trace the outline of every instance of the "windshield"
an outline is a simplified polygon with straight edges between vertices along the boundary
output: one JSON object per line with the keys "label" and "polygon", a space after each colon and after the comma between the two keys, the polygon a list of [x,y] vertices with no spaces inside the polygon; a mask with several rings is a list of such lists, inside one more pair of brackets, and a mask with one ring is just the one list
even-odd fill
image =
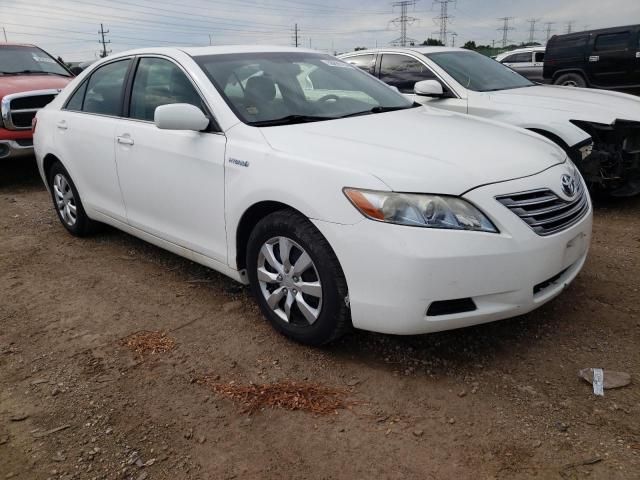
{"label": "windshield", "polygon": [[51,74],[67,76],[72,76],[69,72],[56,62],[52,57],[42,50],[36,47],[0,45],[0,74],[13,74],[26,73]]}
{"label": "windshield", "polygon": [[466,89],[482,92],[512,89],[533,86],[532,82],[509,68],[490,58],[475,52],[453,51],[426,54],[426,56],[444,70]]}
{"label": "windshield", "polygon": [[348,116],[371,114],[413,107],[412,102],[356,67],[328,55],[302,52],[265,52],[257,53],[223,54],[194,57],[228,104],[240,119],[247,124],[258,126],[268,126],[333,119]]}

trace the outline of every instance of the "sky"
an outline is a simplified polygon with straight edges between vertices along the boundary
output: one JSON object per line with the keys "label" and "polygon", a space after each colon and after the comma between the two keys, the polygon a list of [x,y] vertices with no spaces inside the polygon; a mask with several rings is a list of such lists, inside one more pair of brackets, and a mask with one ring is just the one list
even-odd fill
{"label": "sky", "polygon": [[[109,49],[115,52],[141,47],[164,46],[189,46],[233,44],[293,45],[294,24],[298,24],[300,45],[332,53],[350,51],[357,47],[387,46],[400,36],[399,26],[391,21],[400,15],[400,9],[390,1],[368,0],[126,0],[0,0],[0,42],[4,41],[4,31],[9,42],[37,44],[55,56],[60,56],[66,61],[84,61],[96,58],[102,46],[98,43],[100,24],[108,31]],[[640,23],[640,0],[459,0],[448,4],[448,13],[452,16],[448,28],[447,43],[459,46],[470,40],[480,44],[500,43],[502,37],[500,17],[514,17],[510,22],[509,40],[518,43],[528,40],[530,28],[529,19],[538,19],[535,28],[535,39],[544,43],[547,34],[546,22],[552,22],[552,33],[565,33],[569,21],[574,31],[620,25]],[[434,1],[419,0],[408,8],[408,15],[414,19],[407,27],[407,36],[420,43],[428,37],[438,37],[439,27],[434,19],[440,15],[440,5]]]}

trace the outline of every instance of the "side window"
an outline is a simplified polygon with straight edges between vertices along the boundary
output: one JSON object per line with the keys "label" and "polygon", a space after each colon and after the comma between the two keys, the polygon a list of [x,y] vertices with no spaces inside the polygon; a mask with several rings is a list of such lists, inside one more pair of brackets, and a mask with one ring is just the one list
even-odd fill
{"label": "side window", "polygon": [[364,55],[360,55],[351,57],[344,59],[346,62],[355,66],[372,74],[372,71],[374,66],[373,64],[375,57],[373,54],[368,54]]}
{"label": "side window", "polygon": [[389,85],[397,87],[402,93],[413,93],[415,83],[423,80],[436,79],[435,75],[430,69],[420,62],[406,55],[390,54],[384,54],[382,58],[380,70],[380,79]]}
{"label": "side window", "polygon": [[163,105],[178,103],[188,103],[202,109],[203,107],[201,98],[195,88],[187,77],[179,67],[169,60],[158,58],[142,58],[139,63],[135,75],[131,96],[129,116],[131,118],[148,121],[153,121],[156,108]]}
{"label": "side window", "polygon": [[532,60],[532,53],[530,52],[524,52],[522,53],[514,54],[509,56],[502,61],[502,63],[530,63]]}
{"label": "side window", "polygon": [[617,33],[607,34],[598,35],[595,42],[594,51],[608,51],[623,50],[628,48],[629,44],[630,36],[630,32],[621,32]]}
{"label": "side window", "polygon": [[535,55],[534,60],[536,63],[540,63],[544,62],[545,52],[535,52]]}
{"label": "side window", "polygon": [[122,96],[125,79],[131,60],[128,59],[108,64],[97,69],[88,80],[87,89],[82,109],[83,112],[94,113],[106,115],[117,116],[121,115]]}
{"label": "side window", "polygon": [[82,111],[83,102],[87,88],[88,81],[85,80],[82,85],[81,85],[67,102],[65,109],[73,111]]}

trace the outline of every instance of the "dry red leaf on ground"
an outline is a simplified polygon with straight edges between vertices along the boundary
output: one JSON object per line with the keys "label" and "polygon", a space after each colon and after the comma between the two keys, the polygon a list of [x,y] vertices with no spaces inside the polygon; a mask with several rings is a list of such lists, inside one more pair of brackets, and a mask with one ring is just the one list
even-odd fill
{"label": "dry red leaf on ground", "polygon": [[168,336],[165,331],[138,331],[126,337],[122,340],[122,344],[128,347],[139,355],[163,353],[173,350],[176,344],[174,339]]}
{"label": "dry red leaf on ground", "polygon": [[216,382],[207,376],[197,382],[207,386],[216,394],[230,399],[237,403],[241,404],[245,412],[251,413],[266,407],[273,408],[281,408],[289,410],[300,410],[318,414],[332,414],[341,409],[347,409],[354,405],[354,401],[348,399],[348,391],[342,389],[304,382],[298,382],[286,380],[268,384],[246,384],[224,383]]}

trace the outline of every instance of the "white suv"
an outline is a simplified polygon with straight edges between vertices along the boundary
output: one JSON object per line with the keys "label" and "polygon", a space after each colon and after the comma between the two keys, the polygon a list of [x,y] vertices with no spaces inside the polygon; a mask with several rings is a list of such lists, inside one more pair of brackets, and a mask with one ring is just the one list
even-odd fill
{"label": "white suv", "polygon": [[99,222],[104,222],[250,285],[264,314],[278,330],[301,342],[322,345],[352,327],[397,334],[416,334],[465,326],[524,314],[558,295],[584,265],[591,234],[591,204],[580,175],[558,146],[524,130],[418,106],[361,70],[327,55],[299,49],[275,48],[212,47],[187,49],[147,49],[113,55],[84,72],[37,116],[35,143],[38,165],[63,226],[75,236],[91,233]]}
{"label": "white suv", "polygon": [[545,51],[546,47],[527,47],[502,53],[496,56],[495,60],[512,69],[534,82],[543,83],[543,72]]}

